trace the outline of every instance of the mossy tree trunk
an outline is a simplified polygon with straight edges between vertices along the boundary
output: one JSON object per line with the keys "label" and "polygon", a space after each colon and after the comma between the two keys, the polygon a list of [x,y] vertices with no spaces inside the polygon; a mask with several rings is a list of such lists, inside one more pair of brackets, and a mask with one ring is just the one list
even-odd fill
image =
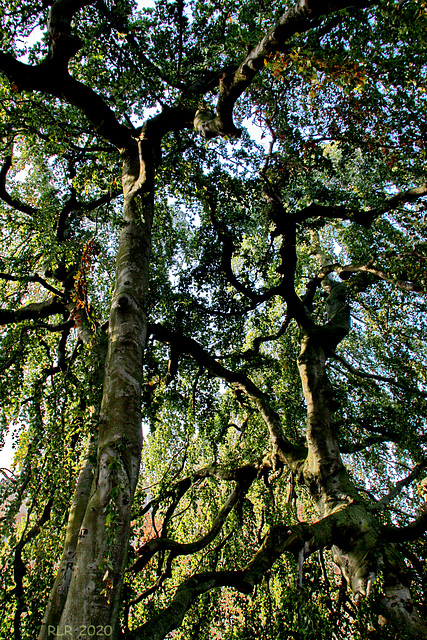
{"label": "mossy tree trunk", "polygon": [[124,195],[123,226],[120,236],[116,265],[116,275],[109,322],[109,345],[106,359],[102,401],[99,420],[97,463],[93,470],[93,478],[89,497],[86,485],[92,470],[87,467],[83,471],[79,485],[84,483],[86,500],[84,514],[79,514],[80,527],[76,541],[75,525],[72,534],[75,546],[65,592],[63,581],[56,581],[52,596],[59,604],[45,619],[39,639],[64,636],[65,630],[73,630],[74,637],[84,636],[88,627],[105,630],[105,635],[114,638],[118,635],[118,609],[130,535],[130,511],[139,471],[142,442],[141,417],[141,388],[143,351],[146,337],[146,316],[144,307],[148,284],[148,273],[153,215],[153,198],[152,179],[154,164],[143,160],[135,145],[134,153],[126,152],[123,161],[123,189]]}
{"label": "mossy tree trunk", "polygon": [[393,544],[384,540],[380,524],[370,501],[364,499],[351,481],[341,458],[336,426],[336,413],[339,407],[326,371],[326,362],[331,353],[347,335],[350,329],[350,309],[346,299],[346,285],[338,281],[328,272],[330,264],[314,234],[313,252],[319,259],[322,275],[322,285],[328,294],[325,303],[327,323],[310,330],[301,326],[301,348],[298,364],[307,411],[307,432],[306,437],[308,452],[302,475],[322,518],[342,513],[343,519],[334,532],[333,559],[340,569],[354,596],[355,602],[359,603],[362,597],[368,597],[380,571],[384,580],[382,601],[385,619],[390,619],[397,628],[402,627],[409,638],[427,638],[427,628],[413,606],[406,578],[407,573],[405,563]]}

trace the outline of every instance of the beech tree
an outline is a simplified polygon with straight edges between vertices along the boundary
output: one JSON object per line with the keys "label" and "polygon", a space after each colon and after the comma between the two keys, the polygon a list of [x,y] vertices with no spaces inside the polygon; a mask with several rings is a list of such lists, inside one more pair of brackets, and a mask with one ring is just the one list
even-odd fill
{"label": "beech tree", "polygon": [[1,469],[1,638],[123,638],[133,640],[228,638],[427,638],[425,556],[427,511],[424,503],[427,399],[426,337],[426,259],[427,6],[424,0],[237,1],[157,0],[152,8],[127,0],[11,0],[0,8],[2,48],[0,55],[2,162],[0,177],[1,255],[0,362],[3,441],[11,433],[16,447],[11,469]]}

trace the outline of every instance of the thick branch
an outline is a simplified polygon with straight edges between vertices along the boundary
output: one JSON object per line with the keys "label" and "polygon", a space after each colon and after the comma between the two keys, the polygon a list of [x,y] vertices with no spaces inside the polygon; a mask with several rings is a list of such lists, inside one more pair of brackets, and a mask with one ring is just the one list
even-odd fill
{"label": "thick branch", "polygon": [[69,514],[63,554],[56,578],[49,599],[47,607],[40,630],[39,640],[45,640],[48,636],[49,626],[58,626],[67,596],[75,561],[76,549],[81,526],[89,498],[93,480],[94,464],[93,460],[96,454],[96,441],[94,437],[89,444],[83,468],[81,469],[74,494]]}
{"label": "thick branch", "polygon": [[418,187],[415,187],[395,195],[382,205],[364,214],[367,222],[363,222],[364,226],[370,226],[375,219],[383,214],[400,206],[401,204],[414,202],[420,198],[427,195],[427,183]]}
{"label": "thick branch", "polygon": [[39,303],[32,303],[26,306],[16,310],[0,309],[0,325],[3,325],[20,322],[26,320],[37,320],[58,314],[62,314],[67,311],[62,302],[56,297],[52,297],[47,300]]}
{"label": "thick branch", "polygon": [[169,632],[181,625],[185,615],[194,602],[200,595],[218,587],[225,586],[235,586],[244,592],[244,587],[241,583],[242,574],[238,571],[223,571],[221,572],[212,572],[200,574],[196,574],[186,580],[178,587],[172,600],[169,606],[162,611],[154,618],[142,626],[125,635],[125,640],[163,640]]}
{"label": "thick branch", "polygon": [[399,543],[418,540],[427,530],[427,506],[424,504],[420,514],[415,520],[405,527],[385,527],[382,532],[385,539],[390,542]]}
{"label": "thick branch", "polygon": [[39,211],[35,208],[30,206],[13,197],[7,192],[6,187],[6,180],[7,174],[9,170],[12,166],[12,155],[8,155],[5,159],[3,166],[0,171],[0,198],[10,206],[17,210],[22,212],[31,216],[35,216]]}
{"label": "thick branch", "polygon": [[119,123],[114,113],[96,92],[64,72],[59,72],[57,68],[52,68],[52,62],[48,60],[36,66],[28,65],[18,61],[8,53],[0,52],[0,71],[4,73],[13,84],[17,91],[38,91],[62,99],[75,106],[86,116],[93,126],[96,132],[119,149],[128,148],[132,143],[131,130]]}
{"label": "thick branch", "polygon": [[56,66],[61,66],[64,70],[67,68],[69,59],[77,53],[81,46],[81,42],[77,37],[72,35],[71,26],[71,22],[74,15],[85,6],[92,4],[94,0],[55,0],[52,4],[49,14],[48,26],[49,38],[49,56]]}
{"label": "thick branch", "polygon": [[300,0],[296,5],[284,13],[255,48],[250,51],[235,72],[228,75],[224,74],[219,83],[219,96],[215,115],[208,111],[204,110],[199,111],[195,121],[195,129],[206,138],[211,138],[217,136],[225,136],[238,137],[241,132],[235,126],[233,122],[233,108],[237,100],[252,82],[256,74],[263,68],[265,60],[271,58],[276,52],[285,50],[287,41],[297,33],[302,33],[315,26],[320,15],[327,15],[347,7],[363,8],[369,3],[365,0],[331,0],[326,4],[320,0]]}
{"label": "thick branch", "polygon": [[125,640],[163,640],[168,633],[180,626],[186,613],[200,595],[218,587],[225,586],[232,587],[243,593],[251,593],[254,586],[263,580],[279,557],[285,553],[302,554],[303,559],[319,549],[331,546],[335,541],[344,539],[353,540],[356,534],[355,523],[360,519],[360,508],[354,504],[342,509],[312,525],[301,523],[295,526],[277,525],[271,528],[258,551],[242,570],[213,572],[194,575],[183,582],[177,589],[170,605],[145,624],[125,635]]}
{"label": "thick branch", "polygon": [[[298,366],[302,383],[303,392],[307,407],[307,439],[309,453],[304,470],[305,481],[322,515],[326,515],[349,494],[355,496],[356,492],[350,485],[341,457],[335,429],[335,414],[337,407],[333,389],[327,375],[325,366],[328,355],[347,334],[350,328],[350,314],[346,299],[346,286],[334,281],[329,274],[321,279],[322,285],[329,293],[325,305],[328,322],[310,332],[303,331],[301,338],[301,351],[298,360]],[[327,270],[330,263],[329,257],[323,252],[317,232],[312,232],[312,254],[316,256],[322,270]]]}
{"label": "thick branch", "polygon": [[150,81],[150,77],[159,78],[168,84],[177,88],[183,88],[182,83],[174,83],[171,78],[165,75],[160,67],[159,67],[143,53],[143,49],[137,41],[133,32],[127,21],[125,16],[120,16],[116,10],[113,14],[103,0],[96,0],[97,5],[103,14],[108,20],[111,26],[118,30],[122,34],[126,34],[126,40],[132,49],[139,61],[148,69],[149,73],[147,74],[146,81]]}

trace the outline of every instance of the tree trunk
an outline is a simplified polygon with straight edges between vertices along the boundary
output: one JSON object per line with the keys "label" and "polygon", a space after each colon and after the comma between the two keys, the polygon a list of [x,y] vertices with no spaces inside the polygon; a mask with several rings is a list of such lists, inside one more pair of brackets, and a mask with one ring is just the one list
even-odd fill
{"label": "tree trunk", "polygon": [[[334,536],[336,543],[332,548],[332,558],[340,568],[358,603],[363,596],[368,598],[381,566],[384,576],[384,619],[391,622],[397,628],[404,629],[408,638],[427,638],[426,627],[413,606],[409,588],[401,581],[406,572],[404,561],[390,544],[381,540],[381,528],[367,501],[363,499],[349,478],[346,469],[341,460],[339,445],[335,429],[335,414],[338,408],[333,389],[327,375],[325,366],[328,355],[347,334],[350,328],[350,310],[346,302],[346,286],[327,275],[322,283],[329,294],[326,301],[327,323],[311,331],[301,330],[301,349],[298,365],[307,407],[307,435],[308,455],[303,471],[303,476],[322,518],[342,511]],[[328,264],[317,243],[314,251],[320,259],[322,268],[327,268]]]}
{"label": "tree trunk", "polygon": [[[141,395],[142,361],[146,335],[145,299],[148,286],[148,273],[154,200],[151,180],[147,180],[147,169],[136,151],[123,157],[124,223],[120,238],[116,264],[115,287],[112,300],[109,324],[109,346],[106,360],[98,439],[97,462],[90,495],[81,524],[66,598],[63,593],[59,599],[63,607],[60,617],[58,609],[51,625],[47,616],[39,639],[66,637],[67,633],[77,640],[94,631],[98,637],[117,638],[119,633],[118,618],[122,585],[130,534],[130,511],[138,478],[142,443],[141,416]],[[51,598],[57,601],[60,582],[57,578]]]}

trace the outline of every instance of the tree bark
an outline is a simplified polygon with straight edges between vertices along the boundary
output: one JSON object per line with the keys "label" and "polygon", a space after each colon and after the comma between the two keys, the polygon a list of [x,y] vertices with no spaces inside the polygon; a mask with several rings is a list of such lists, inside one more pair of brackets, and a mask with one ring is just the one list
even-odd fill
{"label": "tree bark", "polygon": [[69,514],[63,553],[55,581],[53,585],[39,635],[39,640],[43,640],[54,635],[48,631],[58,627],[66,599],[74,567],[74,563],[79,534],[89,498],[93,480],[93,474],[95,466],[94,458],[96,454],[96,440],[92,440],[89,445],[84,465],[79,475]]}
{"label": "tree bark", "polygon": [[323,272],[328,274],[322,278],[323,288],[329,293],[325,304],[328,321],[323,326],[310,330],[301,329],[301,349],[298,364],[307,410],[307,438],[308,454],[303,471],[303,477],[317,506],[320,515],[324,518],[343,513],[345,518],[341,526],[337,526],[333,537],[332,556],[334,561],[340,568],[358,603],[362,597],[368,597],[381,565],[384,577],[383,602],[386,621],[391,621],[396,628],[404,629],[409,638],[427,638],[427,629],[414,607],[408,585],[404,583],[406,568],[402,559],[393,546],[385,541],[378,521],[368,502],[363,499],[350,479],[341,459],[339,444],[335,428],[335,413],[339,407],[334,396],[334,391],[327,375],[325,366],[328,356],[348,333],[350,329],[350,309],[346,300],[346,285],[336,281],[329,272],[330,262],[321,249],[318,238],[313,233],[314,243],[313,252],[317,257]]}
{"label": "tree bark", "polygon": [[107,354],[99,425],[97,459],[91,490],[79,531],[73,566],[69,567],[71,575],[67,579],[67,591],[60,620],[55,614],[50,625],[48,613],[40,638],[59,638],[70,631],[75,639],[86,637],[88,628],[95,629],[97,634],[113,639],[119,637],[118,616],[121,592],[130,534],[130,510],[138,478],[142,443],[141,416],[141,395],[142,359],[146,336],[145,298],[148,286],[148,272],[153,214],[153,201],[152,178],[154,166],[151,158],[143,159],[141,150],[133,149],[124,153],[123,164],[124,220],[117,253],[115,284],[109,322],[109,348]]}

